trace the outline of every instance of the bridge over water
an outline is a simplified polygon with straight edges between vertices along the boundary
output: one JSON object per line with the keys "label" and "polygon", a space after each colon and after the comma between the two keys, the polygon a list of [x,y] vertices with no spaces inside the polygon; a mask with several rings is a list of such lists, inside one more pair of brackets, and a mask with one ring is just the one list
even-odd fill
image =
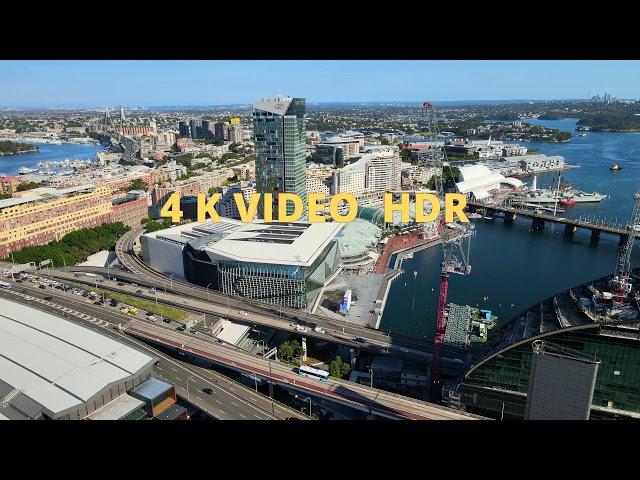
{"label": "bridge over water", "polygon": [[471,201],[467,201],[467,210],[473,212],[484,209],[487,215],[491,215],[502,214],[506,223],[512,221],[518,216],[532,220],[532,230],[542,231],[548,222],[564,225],[564,235],[571,235],[578,229],[590,230],[592,240],[597,240],[603,232],[609,234],[618,235],[620,239],[620,244],[625,243],[631,237],[640,237],[640,230],[632,230],[623,226],[606,223],[605,221],[591,220],[579,218],[571,218],[553,215],[553,214],[509,204],[493,204]]}

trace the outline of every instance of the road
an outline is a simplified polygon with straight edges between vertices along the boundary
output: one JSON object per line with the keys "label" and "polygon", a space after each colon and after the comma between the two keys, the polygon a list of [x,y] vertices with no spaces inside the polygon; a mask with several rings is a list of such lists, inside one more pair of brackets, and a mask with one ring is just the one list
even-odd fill
{"label": "road", "polygon": [[[114,338],[152,356],[160,358],[160,364],[154,367],[154,376],[175,385],[178,395],[215,418],[222,420],[269,420],[284,419],[290,417],[307,418],[295,410],[287,407],[264,396],[215,372],[206,373],[202,370],[176,360],[144,343],[116,331],[118,323],[125,325],[133,318],[120,314],[118,310],[87,303],[83,297],[77,298],[71,294],[50,288],[40,289],[25,282],[15,284],[12,290],[0,290],[0,296],[57,315],[64,314],[68,319],[100,333]],[[213,394],[209,395],[203,392],[203,388],[212,388]],[[52,301],[43,300],[48,296],[52,296]]]}
{"label": "road", "polygon": [[460,419],[467,420],[483,418],[474,415],[347,381],[331,378],[323,382],[298,375],[293,368],[289,365],[252,356],[236,348],[232,348],[208,341],[200,336],[187,334],[169,329],[161,325],[132,319],[123,330],[127,333],[148,342],[174,348],[186,358],[191,356],[206,360],[242,372],[255,374],[261,378],[267,379],[291,389],[323,397],[354,408],[358,410],[391,419],[446,420]]}

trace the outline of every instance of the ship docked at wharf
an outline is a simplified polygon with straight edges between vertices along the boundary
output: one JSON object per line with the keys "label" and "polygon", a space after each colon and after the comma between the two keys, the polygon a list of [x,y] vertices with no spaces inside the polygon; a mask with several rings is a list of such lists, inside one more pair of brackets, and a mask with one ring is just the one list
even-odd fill
{"label": "ship docked at wharf", "polygon": [[597,203],[607,198],[607,196],[596,192],[589,193],[581,191],[568,184],[561,184],[561,176],[558,177],[558,186],[554,189],[549,188],[541,189],[536,188],[537,179],[535,176],[530,190],[516,191],[511,193],[508,198],[510,202],[514,203],[533,204],[554,204],[558,203],[559,205],[568,206],[574,205],[578,203]]}

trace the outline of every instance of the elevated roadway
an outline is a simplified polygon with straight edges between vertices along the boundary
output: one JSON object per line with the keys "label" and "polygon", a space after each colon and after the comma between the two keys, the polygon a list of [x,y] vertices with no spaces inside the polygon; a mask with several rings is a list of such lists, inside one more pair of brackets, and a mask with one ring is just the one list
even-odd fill
{"label": "elevated roadway", "polygon": [[249,355],[236,349],[210,342],[195,336],[170,330],[163,326],[137,320],[132,320],[123,328],[123,332],[151,343],[176,349],[180,355],[202,359],[241,372],[252,374],[287,388],[318,396],[375,416],[392,419],[437,420],[465,420],[484,419],[482,417],[362,385],[329,377],[327,383],[298,375],[292,366]]}
{"label": "elevated roadway", "polygon": [[[41,289],[26,283],[14,283],[12,290],[0,290],[0,296],[59,316],[61,315],[86,327],[94,330],[160,359],[159,365],[154,366],[154,376],[175,385],[178,396],[216,419],[225,420],[274,420],[290,418],[309,419],[306,415],[254,391],[216,372],[205,370],[175,359],[141,341],[116,331],[118,324],[125,325],[132,319],[116,310],[90,304],[82,297],[77,298],[73,295],[49,288]],[[203,388],[211,388],[214,394],[210,395],[203,392]]]}

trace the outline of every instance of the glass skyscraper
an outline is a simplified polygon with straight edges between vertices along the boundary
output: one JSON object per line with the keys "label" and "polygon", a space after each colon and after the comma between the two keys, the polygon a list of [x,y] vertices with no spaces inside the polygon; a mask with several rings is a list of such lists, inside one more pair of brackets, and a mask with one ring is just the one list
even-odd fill
{"label": "glass skyscraper", "polygon": [[[253,117],[256,165],[256,191],[261,194],[272,193],[274,198],[273,207],[273,220],[277,219],[277,197],[280,192],[297,194],[303,200],[303,218],[306,218],[307,210],[305,162],[305,101],[303,98],[279,97],[271,99],[264,99],[255,103],[253,107]],[[290,201],[287,207],[287,214],[293,213],[294,206]],[[262,204],[259,211],[262,216]]]}

